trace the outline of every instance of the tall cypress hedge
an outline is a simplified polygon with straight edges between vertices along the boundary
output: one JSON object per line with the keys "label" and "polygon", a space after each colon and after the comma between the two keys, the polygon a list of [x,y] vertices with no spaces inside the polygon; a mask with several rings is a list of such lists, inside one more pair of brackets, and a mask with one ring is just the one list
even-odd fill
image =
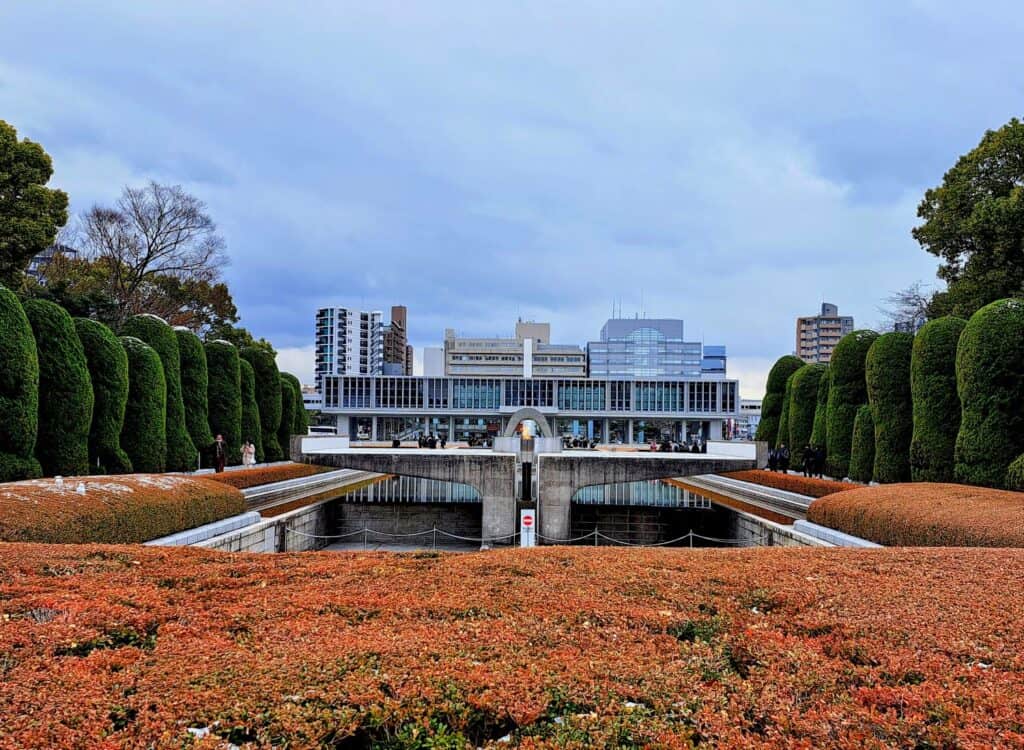
{"label": "tall cypress hedge", "polygon": [[910,480],[910,447],[913,431],[913,413],[911,393],[911,359],[915,335],[905,332],[889,332],[878,337],[871,346],[866,357],[865,376],[875,433],[875,442],[873,480],[880,483],[906,482]]}
{"label": "tall cypress hedge", "polygon": [[1024,491],[1024,454],[1022,454],[1011,463],[1007,472],[1006,485],[1007,489],[1020,491]]}
{"label": "tall cypress hedge", "polygon": [[[241,463],[241,446],[244,439],[242,433],[242,406],[239,357],[236,347],[227,341],[217,340],[206,344],[205,348],[208,371],[208,423],[212,433],[222,435],[226,444],[227,465],[237,465]],[[206,465],[212,464],[213,455],[207,455]]]}
{"label": "tall cypress hedge", "polygon": [[867,396],[865,378],[865,361],[868,350],[878,335],[875,331],[857,330],[845,335],[834,348],[830,365],[831,372],[827,416],[828,471],[833,477],[840,479],[848,475],[854,422],[861,406],[867,404]]}
{"label": "tall cypress hedge", "polygon": [[803,447],[811,443],[818,397],[819,384],[828,367],[823,364],[814,363],[805,365],[792,376],[788,416],[789,444],[793,451],[802,451]]}
{"label": "tall cypress hedge", "polygon": [[[200,453],[209,456],[214,439],[208,422],[208,391],[209,377],[206,353],[201,340],[187,328],[179,327],[174,329],[179,351],[182,398],[185,414],[186,428],[193,444]],[[208,461],[204,465],[211,465]]]}
{"label": "tall cypress hedge", "polygon": [[290,445],[294,427],[295,395],[294,387],[289,379],[282,374],[279,378],[281,388],[282,404],[282,416],[277,435],[278,441],[286,459],[290,457]]}
{"label": "tall cypress hedge", "polygon": [[914,340],[911,362],[911,391],[913,406],[913,432],[910,450],[911,477],[913,481],[938,482],[954,482],[954,452],[961,419],[961,409],[956,380],[956,352],[960,336],[967,323],[964,319],[950,316],[929,321],[918,332]]}
{"label": "tall cypress hedge", "polygon": [[198,465],[198,453],[186,428],[184,404],[182,397],[180,356],[177,339],[172,328],[158,316],[145,314],[134,316],[127,321],[122,330],[123,335],[136,337],[153,348],[161,358],[166,386],[166,466],[168,471],[194,471]]}
{"label": "tall cypress hedge", "polygon": [[1008,466],[1024,451],[1024,299],[1004,299],[992,303],[980,309],[970,318],[959,340],[956,363],[958,391],[962,408],[962,417],[955,448],[955,477],[958,482],[999,488],[1006,486]]}
{"label": "tall cypress hedge", "polygon": [[765,441],[771,446],[776,445],[779,429],[779,423],[783,408],[786,383],[789,377],[805,364],[801,359],[792,355],[787,355],[778,359],[770,370],[766,385],[766,393],[762,403],[761,418],[755,436],[756,441]]}
{"label": "tall cypress hedge", "polygon": [[283,372],[282,376],[288,379],[294,388],[295,398],[294,415],[292,431],[292,435],[306,435],[308,432],[308,417],[303,399],[301,383],[297,377],[291,373]]}
{"label": "tall cypress hedge", "polygon": [[827,407],[829,391],[831,380],[831,369],[826,364],[826,368],[819,379],[813,427],[811,437],[811,444],[821,450],[827,451]]}
{"label": "tall cypress hedge", "polygon": [[33,299],[24,303],[24,309],[33,331],[39,362],[39,428],[35,451],[44,475],[79,476],[89,474],[89,437],[93,412],[94,398],[86,357],[71,317],[63,308],[49,301]]}
{"label": "tall cypress hedge", "polygon": [[279,372],[273,355],[264,350],[248,346],[241,351],[241,356],[252,365],[255,378],[255,392],[262,434],[262,444],[265,460],[269,462],[280,461],[285,457],[278,440],[277,434],[280,426],[282,409],[282,399]]}
{"label": "tall cypress hedge", "polygon": [[875,427],[871,407],[865,404],[859,407],[855,418],[851,443],[851,453],[848,476],[853,480],[866,483],[871,481],[873,473],[875,457]]}
{"label": "tall cypress hedge", "polygon": [[0,483],[38,477],[43,473],[35,454],[38,426],[39,366],[35,341],[28,318],[14,293],[0,285]]}
{"label": "tall cypress hedge", "polygon": [[255,460],[260,463],[265,462],[265,456],[262,439],[262,430],[256,396],[255,376],[253,368],[247,360],[240,358],[240,387],[242,414],[242,441],[252,441],[255,447]]}
{"label": "tall cypress hedge", "polygon": [[88,444],[90,471],[95,474],[120,474],[131,473],[133,468],[129,457],[121,447],[120,442],[129,390],[129,377],[128,358],[123,346],[115,334],[106,325],[90,319],[76,318],[74,322],[76,332],[83,346],[93,389],[94,405]]}
{"label": "tall cypress hedge", "polygon": [[793,446],[789,442],[789,414],[791,402],[792,387],[795,371],[787,379],[783,393],[783,400],[777,434],[776,446],[780,447],[785,444],[792,450]]}
{"label": "tall cypress hedge", "polygon": [[166,383],[161,359],[154,349],[135,337],[123,336],[120,340],[127,356],[129,375],[129,388],[121,437],[121,446],[129,457],[136,472],[147,473],[159,473],[166,470]]}

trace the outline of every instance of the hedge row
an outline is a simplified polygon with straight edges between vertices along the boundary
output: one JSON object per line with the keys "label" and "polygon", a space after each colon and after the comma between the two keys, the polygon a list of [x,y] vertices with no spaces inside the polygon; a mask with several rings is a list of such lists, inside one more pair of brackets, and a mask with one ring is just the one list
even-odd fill
{"label": "hedge row", "polygon": [[180,357],[181,389],[187,430],[193,444],[200,454],[210,454],[214,438],[209,425],[208,402],[208,388],[209,382],[208,363],[205,350],[198,336],[186,328],[174,328]]}
{"label": "hedge row", "polygon": [[805,364],[798,357],[787,355],[778,359],[771,369],[768,376],[766,394],[762,403],[762,414],[755,437],[759,441],[765,441],[771,446],[776,445],[779,429],[779,423],[782,412],[786,385],[788,378]]}
{"label": "hedge row", "polygon": [[872,411],[869,405],[864,404],[858,410],[854,424],[851,447],[851,455],[848,474],[850,478],[857,482],[866,483],[871,481],[874,466],[875,454],[875,429]]}
{"label": "hedge row", "polygon": [[823,364],[807,364],[792,375],[788,409],[788,423],[789,445],[793,451],[803,450],[803,446],[813,444],[812,436],[817,408],[819,385],[828,368]]}
{"label": "hedge row", "polygon": [[793,446],[789,444],[789,414],[792,398],[792,386],[796,371],[787,378],[783,393],[783,401],[782,408],[779,419],[778,431],[776,441],[776,447],[781,447],[788,444],[792,451]]}
{"label": "hedge row", "polygon": [[[241,446],[244,439],[242,435],[242,407],[240,377],[240,366],[237,348],[227,341],[219,340],[205,344],[205,352],[209,374],[207,396],[209,429],[214,436],[221,435],[226,443],[227,457],[226,464],[231,465],[241,464]],[[204,463],[212,466],[213,457],[208,450]]]}
{"label": "hedge row", "polygon": [[12,292],[0,285],[0,482],[41,476],[42,471],[35,454],[38,429],[38,402],[39,368],[36,348],[30,324],[20,303]]}
{"label": "hedge row", "polygon": [[273,356],[265,350],[249,347],[244,349],[239,353],[252,367],[254,376],[255,396],[260,421],[262,447],[265,461],[270,462],[281,461],[285,456],[278,440],[278,431],[280,427],[282,414],[282,397],[279,372]]}
{"label": "hedge row", "polygon": [[865,363],[867,352],[879,334],[868,330],[858,330],[844,336],[834,348],[831,360],[831,382],[827,410],[828,473],[837,478],[846,477],[849,472],[854,423],[860,406],[867,404],[867,396],[865,380]]}
{"label": "hedge row", "polygon": [[128,357],[121,343],[109,328],[98,322],[86,319],[75,319],[75,329],[85,351],[94,398],[94,405],[89,440],[89,465],[93,474],[122,474],[132,472],[132,463],[120,444],[120,440],[129,394],[129,368]]}
{"label": "hedge row", "polygon": [[210,475],[209,478],[240,489],[276,482],[311,476],[331,470],[330,468],[298,463],[289,463],[271,466],[229,471],[218,474]]}
{"label": "hedge row", "polygon": [[243,441],[249,441],[254,444],[257,462],[263,463],[265,459],[259,410],[256,398],[256,388],[254,371],[250,363],[244,359],[240,359],[240,380],[241,412],[242,416],[241,425]]}
{"label": "hedge row", "polygon": [[816,500],[809,507],[808,520],[888,546],[959,546],[1024,547],[1024,504],[1019,493],[1002,490],[961,485],[923,482],[860,488]]}
{"label": "hedge row", "polygon": [[75,482],[66,482],[61,490],[53,479],[38,479],[6,484],[0,494],[0,542],[90,543],[139,543],[239,514],[246,510],[242,492],[218,482],[187,476],[138,474],[129,476],[94,477],[85,481],[85,494],[77,494]]}
{"label": "hedge row", "polygon": [[911,392],[911,357],[914,340],[914,334],[902,332],[890,332],[881,336],[871,345],[866,358],[865,377],[874,431],[872,452],[873,456],[872,478],[880,484],[910,481],[909,453],[913,426]]}
{"label": "hedge row", "polygon": [[858,485],[830,480],[805,477],[793,474],[785,474],[763,470],[744,470],[727,473],[723,476],[816,498],[856,488]]}
{"label": "hedge row", "polygon": [[129,457],[136,472],[159,473],[166,470],[166,386],[162,364],[156,351],[137,338],[126,336],[120,339],[127,356],[129,372],[129,390],[120,442],[121,446]]}
{"label": "hedge row", "polygon": [[828,366],[819,378],[818,391],[816,395],[816,402],[813,427],[811,437],[811,445],[827,451],[827,410],[829,391],[831,380],[831,370]]}
{"label": "hedge row", "polygon": [[913,430],[909,459],[911,467],[911,477],[914,481],[937,482],[951,482],[954,477],[954,450],[961,419],[961,406],[957,391],[956,356],[958,342],[967,322],[958,317],[946,317],[928,321],[915,336],[912,352],[910,381],[913,410]]}

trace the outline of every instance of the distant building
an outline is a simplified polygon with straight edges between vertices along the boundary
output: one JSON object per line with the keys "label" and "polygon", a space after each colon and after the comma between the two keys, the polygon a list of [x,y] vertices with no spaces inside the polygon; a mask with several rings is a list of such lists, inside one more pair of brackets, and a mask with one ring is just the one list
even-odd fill
{"label": "distant building", "polygon": [[586,377],[586,355],[579,345],[550,344],[550,324],[524,321],[517,321],[514,338],[473,338],[457,336],[453,329],[446,329],[444,347],[444,375],[452,375],[537,377]]}
{"label": "distant building", "polygon": [[41,285],[46,285],[46,270],[56,257],[61,256],[69,256],[73,258],[78,257],[78,250],[69,246],[58,243],[55,243],[36,255],[32,258],[26,272],[32,278]]}
{"label": "distant building", "polygon": [[407,308],[403,306],[392,306],[390,323],[383,328],[383,372],[387,375],[412,375],[412,347],[408,346],[407,333]]}
{"label": "distant building", "polygon": [[735,425],[735,436],[740,438],[749,439],[753,439],[761,419],[762,400],[758,399],[740,399],[740,413]]}
{"label": "distant building", "polygon": [[600,340],[587,342],[588,376],[595,378],[659,379],[698,378],[704,376],[725,377],[727,364],[726,346],[704,345],[700,342],[686,342],[684,336],[684,321],[679,319],[614,318],[608,320],[601,329]]}
{"label": "distant building", "polygon": [[381,311],[363,311],[339,306],[319,309],[316,316],[315,329],[315,374],[317,389],[321,394],[324,376],[355,375],[382,375],[384,368],[384,339]]}
{"label": "distant building", "polygon": [[426,377],[440,377],[445,375],[445,359],[443,347],[423,347],[423,375]]}
{"label": "distant building", "polygon": [[836,305],[822,302],[820,315],[796,318],[796,355],[807,362],[829,363],[835,346],[842,337],[854,330],[854,320],[852,316],[840,316]]}

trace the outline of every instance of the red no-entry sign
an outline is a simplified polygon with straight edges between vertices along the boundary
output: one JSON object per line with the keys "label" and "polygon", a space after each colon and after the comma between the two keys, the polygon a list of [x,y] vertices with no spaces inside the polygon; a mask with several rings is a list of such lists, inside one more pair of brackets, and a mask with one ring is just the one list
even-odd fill
{"label": "red no-entry sign", "polygon": [[533,522],[533,517],[528,515],[522,518],[522,524],[527,527],[532,526]]}

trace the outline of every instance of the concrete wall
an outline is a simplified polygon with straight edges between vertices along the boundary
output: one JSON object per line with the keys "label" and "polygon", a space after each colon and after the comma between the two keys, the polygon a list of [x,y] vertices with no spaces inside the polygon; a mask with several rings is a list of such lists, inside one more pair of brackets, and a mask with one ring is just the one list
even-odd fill
{"label": "concrete wall", "polygon": [[[475,539],[482,539],[481,505],[477,503],[449,504],[401,503],[348,503],[340,501],[331,506],[329,524],[332,530],[329,534],[342,534],[367,528],[387,534],[413,534],[436,528],[450,533]],[[421,537],[420,542],[430,537]]]}
{"label": "concrete wall", "polygon": [[835,546],[827,542],[796,531],[793,527],[772,522],[751,514],[740,511],[733,511],[732,521],[730,525],[727,538],[746,540],[753,544],[764,546],[805,547],[828,547]]}
{"label": "concrete wall", "polygon": [[199,542],[193,546],[230,552],[290,552],[315,550],[327,545],[326,541],[290,533],[285,529],[291,529],[305,533],[323,536],[330,533],[326,508],[334,500],[326,500],[237,530]]}

